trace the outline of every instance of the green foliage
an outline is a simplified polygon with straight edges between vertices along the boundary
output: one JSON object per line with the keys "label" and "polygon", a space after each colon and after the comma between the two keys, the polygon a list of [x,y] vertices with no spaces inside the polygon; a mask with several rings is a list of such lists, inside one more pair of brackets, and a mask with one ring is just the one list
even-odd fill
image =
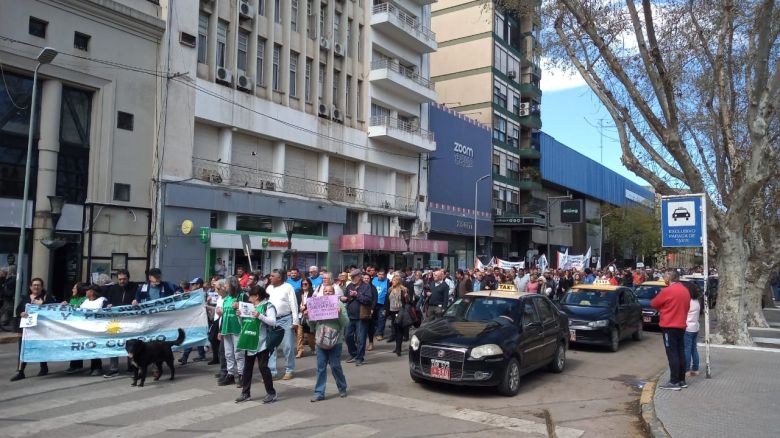
{"label": "green foliage", "polygon": [[643,207],[634,206],[624,207],[607,206],[602,207],[602,215],[608,215],[603,219],[604,233],[604,246],[613,250],[613,257],[622,258],[622,254],[630,251],[636,259],[653,260],[658,253],[662,252],[660,226],[660,217],[656,214]]}

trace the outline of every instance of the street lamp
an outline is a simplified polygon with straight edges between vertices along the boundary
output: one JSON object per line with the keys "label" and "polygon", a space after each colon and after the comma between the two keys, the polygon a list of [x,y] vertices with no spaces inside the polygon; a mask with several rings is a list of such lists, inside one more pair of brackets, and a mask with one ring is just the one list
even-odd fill
{"label": "street lamp", "polygon": [[475,190],[474,213],[474,241],[473,245],[474,257],[477,258],[477,223],[478,201],[478,183],[483,180],[490,177],[492,174],[487,174],[475,180]]}
{"label": "street lamp", "polygon": [[48,197],[50,204],[50,210],[52,221],[52,229],[50,239],[45,239],[41,240],[41,244],[42,244],[51,251],[58,249],[64,246],[67,242],[61,239],[56,239],[55,236],[57,225],[62,213],[65,202],[65,198],[61,196],[49,195]]}
{"label": "street lamp", "polygon": [[34,70],[32,89],[32,97],[30,107],[31,112],[28,133],[27,156],[25,171],[24,187],[21,213],[19,242],[17,254],[17,277],[15,287],[14,312],[14,317],[18,316],[16,310],[20,303],[22,285],[25,280],[25,273],[26,263],[24,260],[24,255],[26,235],[26,224],[28,195],[30,180],[34,127],[36,122],[37,104],[37,83],[38,71],[42,65],[51,63],[58,53],[55,49],[48,47],[44,47],[37,57],[37,64]]}
{"label": "street lamp", "polygon": [[602,267],[603,265],[603,252],[603,220],[604,218],[614,214],[614,212],[610,212],[600,216],[600,232],[599,237],[600,235],[599,254],[599,263]]}
{"label": "street lamp", "polygon": [[287,262],[285,267],[285,271],[289,270],[291,266],[291,259],[292,249],[291,251],[292,243],[292,237],[294,229],[295,223],[294,219],[287,218],[283,220],[284,225],[287,236],[287,252],[286,250]]}

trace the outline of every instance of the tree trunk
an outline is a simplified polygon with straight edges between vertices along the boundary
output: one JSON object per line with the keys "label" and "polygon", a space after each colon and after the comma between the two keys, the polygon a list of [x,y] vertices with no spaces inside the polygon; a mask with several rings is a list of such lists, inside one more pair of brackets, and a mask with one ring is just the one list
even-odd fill
{"label": "tree trunk", "polygon": [[745,278],[745,289],[744,293],[746,305],[746,313],[748,327],[753,327],[768,328],[769,326],[764,316],[762,303],[765,299],[765,291],[769,289],[769,272],[760,261],[750,260],[747,264],[747,274]]}
{"label": "tree trunk", "polygon": [[718,332],[713,338],[712,342],[737,345],[753,345],[748,330],[746,318],[745,281],[747,277],[747,267],[748,251],[743,234],[739,231],[741,227],[740,221],[735,219],[731,213],[729,220],[724,221],[727,225],[721,229],[719,236],[721,245],[718,253],[717,264],[719,275],[719,286],[716,312],[718,320]]}

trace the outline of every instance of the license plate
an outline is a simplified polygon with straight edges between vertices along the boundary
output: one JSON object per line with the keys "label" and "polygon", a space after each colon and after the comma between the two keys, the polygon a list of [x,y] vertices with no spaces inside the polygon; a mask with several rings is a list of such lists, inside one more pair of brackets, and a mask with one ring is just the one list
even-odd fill
{"label": "license plate", "polygon": [[570,341],[574,342],[575,340],[576,342],[576,330],[574,329],[570,329]]}
{"label": "license plate", "polygon": [[644,322],[650,323],[651,321],[651,317],[649,316],[644,316],[643,319]]}
{"label": "license plate", "polygon": [[431,370],[430,372],[432,377],[446,380],[450,380],[450,362],[441,360],[431,359]]}

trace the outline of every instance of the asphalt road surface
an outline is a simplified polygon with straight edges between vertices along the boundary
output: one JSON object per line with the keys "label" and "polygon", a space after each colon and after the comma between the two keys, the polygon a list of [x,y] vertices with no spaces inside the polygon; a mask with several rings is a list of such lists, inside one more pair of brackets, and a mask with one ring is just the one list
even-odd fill
{"label": "asphalt road surface", "polygon": [[0,345],[0,369],[7,371],[0,382],[0,437],[127,437],[258,436],[323,438],[327,437],[352,438],[373,436],[402,437],[548,437],[548,426],[553,426],[557,437],[645,437],[638,413],[638,400],[643,382],[664,367],[665,359],[659,333],[645,331],[645,339],[640,342],[625,340],[616,354],[596,347],[575,347],[568,352],[566,369],[561,375],[539,370],[522,378],[520,394],[511,398],[500,396],[490,389],[453,387],[434,384],[415,384],[409,378],[406,354],[400,358],[391,353],[391,344],[377,342],[377,349],[367,354],[366,366],[343,365],[349,387],[348,398],[339,399],[334,381],[329,375],[326,401],[310,403],[315,375],[315,361],[311,355],[298,360],[294,380],[275,382],[280,401],[264,406],[258,401],[265,393],[256,371],[252,401],[236,405],[233,401],[241,391],[234,387],[217,387],[213,375],[218,367],[199,362],[178,367],[176,381],[166,381],[168,371],[158,383],[148,379],[144,388],[131,387],[128,372],[112,379],[84,375],[68,376],[63,373],[68,363],[51,363],[49,376],[37,378],[38,364],[30,364],[27,369],[28,378],[18,382],[9,382],[15,368],[16,344]]}

